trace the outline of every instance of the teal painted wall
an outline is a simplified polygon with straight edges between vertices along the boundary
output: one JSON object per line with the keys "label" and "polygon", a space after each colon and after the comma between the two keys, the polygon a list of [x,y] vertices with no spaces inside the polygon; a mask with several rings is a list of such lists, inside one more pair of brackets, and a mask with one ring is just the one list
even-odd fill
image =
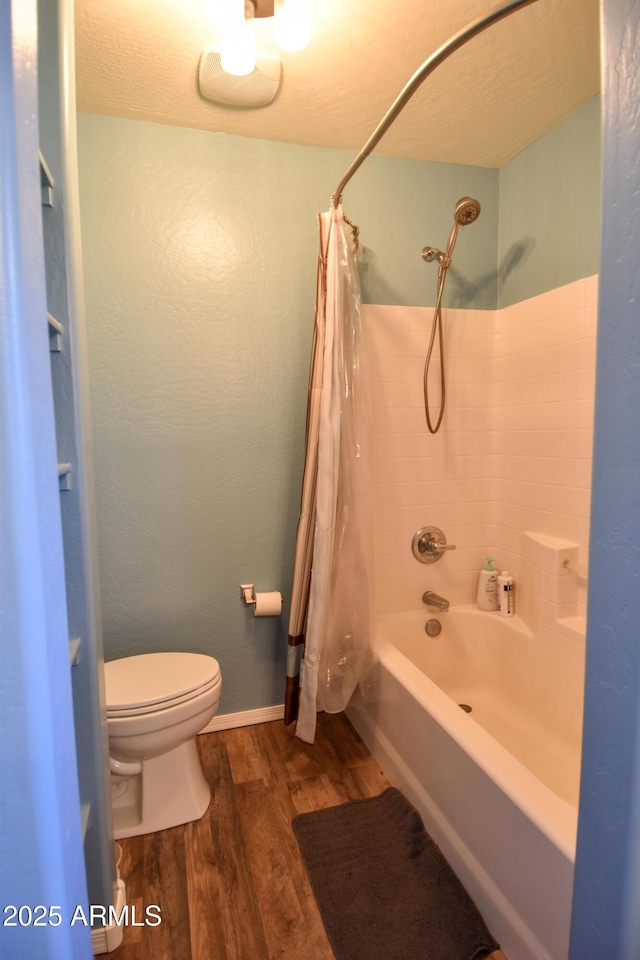
{"label": "teal painted wall", "polygon": [[[288,604],[281,619],[255,619],[239,598],[239,583],[254,582],[258,591],[280,589],[288,602],[302,473],[307,384],[314,309],[318,211],[323,209],[352,156],[348,152],[262,141],[130,120],[82,114],[79,118],[80,179],[105,652],[106,658],[157,650],[183,649],[217,655],[223,669],[223,714],[282,702]],[[435,293],[436,268],[419,257],[423,244],[445,245],[456,200],[467,192],[478,196],[487,212],[459,240],[458,277],[481,291],[473,305],[495,303],[493,268],[497,238],[497,176],[496,171],[373,157],[349,189],[345,209],[361,227],[364,295],[379,302],[428,304]]]}
{"label": "teal painted wall", "polygon": [[503,307],[581,278],[596,274],[599,269],[601,200],[600,119],[600,96],[590,100],[499,170],[498,306]]}
{"label": "teal painted wall", "polygon": [[[444,305],[490,309],[495,308],[497,293],[495,259],[498,231],[498,170],[387,157],[371,156],[345,189],[344,208],[348,216],[360,225],[363,247],[359,259],[363,299],[365,303],[431,306],[435,303],[437,263],[424,263],[421,257],[421,249],[428,244],[444,250],[452,227],[456,202],[466,194],[478,199],[482,208],[481,216],[470,226],[460,231],[455,250],[455,259],[448,273]],[[342,174],[353,157],[341,151]],[[323,150],[324,154],[338,152]]]}
{"label": "teal painted wall", "polygon": [[[349,152],[251,139],[104,116],[80,115],[78,131],[105,650],[107,658],[155,650],[185,649],[217,655],[223,668],[223,714],[281,703],[288,605],[302,470],[307,381],[313,321],[317,240],[316,213],[322,210],[353,156]],[[500,171],[374,156],[363,166],[345,192],[345,211],[361,228],[360,262],[364,302],[433,306],[437,269],[420,258],[423,245],[446,246],[456,201],[465,194],[479,198],[483,209],[479,220],[460,233],[447,285],[448,304],[489,309],[597,272],[598,231],[593,215],[569,236],[567,225],[579,210],[597,208],[599,189],[589,185],[599,154],[597,103],[593,100]],[[239,598],[239,583],[254,582],[258,590],[281,589],[286,603],[282,618],[255,620]],[[547,202],[558,177],[565,186]],[[568,168],[579,161],[580,171],[572,179]]]}

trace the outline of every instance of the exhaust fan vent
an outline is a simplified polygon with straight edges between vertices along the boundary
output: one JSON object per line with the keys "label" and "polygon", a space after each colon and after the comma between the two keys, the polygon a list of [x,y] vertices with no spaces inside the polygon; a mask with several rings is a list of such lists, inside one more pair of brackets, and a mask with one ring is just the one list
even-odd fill
{"label": "exhaust fan vent", "polygon": [[256,57],[256,66],[252,72],[245,76],[232,76],[222,69],[219,50],[213,47],[207,47],[203,52],[200,59],[198,76],[200,93],[206,99],[222,104],[252,108],[264,106],[272,102],[280,86],[281,72],[281,61],[277,56],[270,53],[258,53]]}

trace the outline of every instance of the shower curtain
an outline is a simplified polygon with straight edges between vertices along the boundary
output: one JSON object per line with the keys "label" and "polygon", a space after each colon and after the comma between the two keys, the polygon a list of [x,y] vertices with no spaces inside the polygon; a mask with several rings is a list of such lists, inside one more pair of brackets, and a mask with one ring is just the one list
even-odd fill
{"label": "shower curtain", "polygon": [[297,719],[296,736],[309,743],[314,741],[317,711],[341,712],[358,684],[362,682],[372,663],[373,592],[371,514],[368,445],[368,420],[360,292],[353,233],[339,206],[319,216],[319,247],[314,338],[307,416],[306,454],[300,516],[298,526],[289,633],[285,724]]}

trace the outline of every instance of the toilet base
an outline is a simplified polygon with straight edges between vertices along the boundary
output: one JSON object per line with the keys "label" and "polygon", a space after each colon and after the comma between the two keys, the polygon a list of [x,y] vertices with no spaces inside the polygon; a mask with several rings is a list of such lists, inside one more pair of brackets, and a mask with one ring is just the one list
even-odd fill
{"label": "toilet base", "polygon": [[142,761],[142,773],[135,776],[125,778],[112,775],[111,781],[114,836],[116,840],[163,830],[199,819],[203,816],[209,805],[211,792],[202,770],[194,737],[163,755]]}

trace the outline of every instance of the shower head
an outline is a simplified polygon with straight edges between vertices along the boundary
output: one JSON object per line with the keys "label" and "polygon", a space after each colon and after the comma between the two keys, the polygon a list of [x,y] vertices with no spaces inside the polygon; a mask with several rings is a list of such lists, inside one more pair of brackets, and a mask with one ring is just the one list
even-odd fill
{"label": "shower head", "polygon": [[463,226],[473,223],[477,218],[481,211],[480,203],[475,199],[468,197],[463,197],[457,202],[454,213],[454,219],[458,225]]}
{"label": "shower head", "polygon": [[474,222],[480,214],[481,210],[480,203],[475,199],[468,197],[463,197],[457,202],[454,212],[454,224],[450,234],[445,253],[437,248],[429,246],[424,247],[421,252],[422,257],[427,263],[437,259],[439,266],[439,274],[443,275],[451,264],[451,258],[460,226],[465,226]]}

